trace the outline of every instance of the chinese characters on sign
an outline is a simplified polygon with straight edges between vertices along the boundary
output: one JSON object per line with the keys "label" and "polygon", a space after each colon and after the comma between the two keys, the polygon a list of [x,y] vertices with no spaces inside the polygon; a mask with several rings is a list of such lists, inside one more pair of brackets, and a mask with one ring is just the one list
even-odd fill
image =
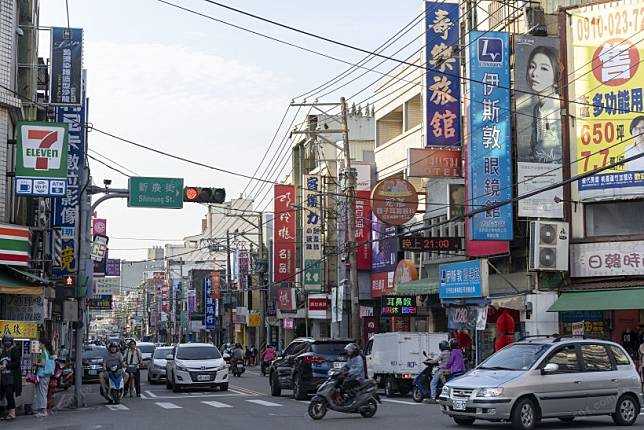
{"label": "chinese characters on sign", "polygon": [[357,191],[355,201],[355,237],[357,249],[356,253],[358,270],[370,270],[372,262],[371,259],[371,218],[370,195],[370,191]]}
{"label": "chinese characters on sign", "polygon": [[429,238],[418,235],[399,237],[400,247],[401,251],[418,252],[447,251],[458,251],[462,250],[462,238],[454,237],[435,237]]}
{"label": "chinese characters on sign", "polygon": [[16,339],[38,339],[38,322],[23,321],[5,320],[0,320],[0,329],[1,331],[0,336],[4,336],[6,334],[10,334]]}
{"label": "chinese characters on sign", "polygon": [[206,276],[204,280],[204,299],[205,301],[204,324],[207,330],[215,329],[216,325],[217,300],[212,298],[212,280],[210,276]]}
{"label": "chinese characters on sign", "polygon": [[[510,108],[509,45],[508,33],[498,32],[484,32],[471,31],[472,42],[469,46],[470,70],[469,82],[471,99],[469,106],[470,116],[469,129],[471,140],[468,146],[468,197],[476,209],[489,206],[512,198],[512,166],[510,128]],[[513,239],[512,219],[512,204],[507,204],[477,214],[469,219],[468,226],[471,240],[496,241],[504,241]]]}
{"label": "chinese characters on sign", "polygon": [[[643,97],[644,71],[641,62],[644,57],[644,48],[640,42],[639,34],[643,29],[641,19],[643,12],[639,3],[621,2],[608,2],[601,5],[574,9],[569,16],[567,33],[572,41],[573,55],[569,56],[570,83],[569,94],[571,100],[576,100],[574,115],[576,119],[571,138],[576,144],[576,153],[571,154],[571,159],[578,159],[577,173],[582,174],[644,153],[644,101]],[[625,194],[636,195],[644,193],[644,158],[636,158],[595,175],[579,180],[578,187],[581,198],[598,198],[611,199]]]}
{"label": "chinese characters on sign", "polygon": [[240,250],[237,252],[238,258],[238,289],[243,290],[249,287],[248,282],[248,277],[250,269],[250,256],[248,250]]}
{"label": "chinese characters on sign", "polygon": [[382,307],[381,316],[413,316],[417,314],[416,301],[416,296],[398,296],[396,297],[382,297]]}
{"label": "chinese characters on sign", "polygon": [[408,168],[407,172],[409,177],[461,177],[461,168],[462,166],[460,150],[444,150],[429,148],[410,148],[408,151]]}
{"label": "chinese characters on sign", "polygon": [[394,272],[382,272],[378,273],[371,273],[371,294],[372,298],[376,298],[385,295],[385,293],[389,291],[393,291],[394,279]]}
{"label": "chinese characters on sign", "polygon": [[303,252],[304,274],[304,285],[306,290],[321,290],[321,283],[320,262],[322,245],[321,236],[321,197],[320,193],[321,189],[320,177],[316,175],[304,175],[303,179],[302,204],[304,208],[301,216],[303,224],[303,241],[302,248]]}
{"label": "chinese characters on sign", "polygon": [[635,275],[641,275],[644,271],[644,241],[626,241],[622,242],[605,242],[595,243],[573,244],[570,251],[571,273],[572,277],[614,276]]}
{"label": "chinese characters on sign", "polygon": [[212,295],[210,296],[214,299],[220,299],[221,297],[221,273],[219,272],[212,272],[211,275]]}
{"label": "chinese characters on sign", "polygon": [[310,294],[308,297],[308,317],[315,319],[327,319],[327,311],[329,306],[329,302],[328,298],[326,294]]}
{"label": "chinese characters on sign", "polygon": [[476,297],[484,297],[488,295],[488,266],[486,258],[461,262],[444,264],[439,265],[440,284],[439,295],[441,299]]}
{"label": "chinese characters on sign", "polygon": [[295,293],[295,289],[291,288],[278,288],[277,291],[277,308],[281,311],[295,311],[296,302]]}
{"label": "chinese characters on sign", "polygon": [[274,187],[274,269],[273,281],[277,283],[284,282],[295,282],[295,253],[296,223],[295,211],[292,205],[295,205],[295,189],[293,185],[285,185],[279,184]]}
{"label": "chinese characters on sign", "polygon": [[427,94],[425,98],[426,110],[427,137],[426,146],[461,146],[460,83],[460,65],[458,48],[459,44],[459,5],[441,2],[425,2],[425,40],[427,64],[426,83]]}
{"label": "chinese characters on sign", "polygon": [[86,300],[87,307],[94,310],[111,310],[113,304],[112,299],[113,299],[112,295],[101,295],[93,297],[88,297]]}
{"label": "chinese characters on sign", "polygon": [[389,178],[383,180],[378,183],[371,193],[372,209],[375,216],[381,221],[390,225],[401,225],[412,219],[415,215],[418,208],[418,196],[415,187],[409,182],[401,178]]}
{"label": "chinese characters on sign", "polygon": [[83,30],[78,28],[65,28],[53,27],[51,30],[51,65],[50,88],[50,103],[54,105],[81,105],[83,96],[81,80],[82,76],[82,58]]}

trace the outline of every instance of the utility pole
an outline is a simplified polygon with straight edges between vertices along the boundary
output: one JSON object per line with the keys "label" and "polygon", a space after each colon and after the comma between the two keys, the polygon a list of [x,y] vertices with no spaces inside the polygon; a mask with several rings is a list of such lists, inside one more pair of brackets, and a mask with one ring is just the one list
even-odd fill
{"label": "utility pole", "polygon": [[[227,285],[227,290],[226,292],[231,299],[232,304],[232,278],[231,267],[230,242],[229,229],[226,232],[226,249],[227,257],[226,261],[227,269],[226,273]],[[232,317],[233,313],[231,309],[230,316],[230,323],[229,328],[228,341],[232,343],[233,341],[234,328],[233,325],[233,319]],[[223,304],[224,312],[224,317],[225,315],[225,299]]]}
{"label": "utility pole", "polygon": [[351,290],[351,335],[359,344],[361,341],[361,320],[359,316],[359,293],[356,250],[355,239],[355,230],[354,209],[355,203],[356,173],[352,170],[351,164],[349,134],[346,101],[343,96],[340,101],[341,105],[342,133],[343,139],[343,149],[345,169],[345,176],[346,180],[344,190],[346,196],[347,244],[347,248],[349,264],[349,279]]}

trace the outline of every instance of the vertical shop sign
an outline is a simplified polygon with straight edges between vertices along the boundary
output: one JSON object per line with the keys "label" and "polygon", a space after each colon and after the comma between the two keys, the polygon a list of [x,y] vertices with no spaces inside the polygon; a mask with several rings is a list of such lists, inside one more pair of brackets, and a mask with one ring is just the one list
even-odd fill
{"label": "vertical shop sign", "polygon": [[371,218],[370,195],[370,191],[357,191],[355,202],[355,237],[357,249],[357,266],[358,270],[371,270]]}
{"label": "vertical shop sign", "polygon": [[294,208],[292,206],[295,202],[295,189],[293,185],[276,184],[274,187],[274,268],[273,280],[277,283],[282,282],[295,282],[295,256],[296,220]]}
{"label": "vertical shop sign", "polygon": [[303,179],[302,204],[304,207],[301,217],[303,225],[302,231],[304,240],[302,246],[304,270],[304,285],[307,290],[321,290],[321,277],[320,264],[322,245],[321,237],[320,184],[320,177],[316,175],[304,175]]}

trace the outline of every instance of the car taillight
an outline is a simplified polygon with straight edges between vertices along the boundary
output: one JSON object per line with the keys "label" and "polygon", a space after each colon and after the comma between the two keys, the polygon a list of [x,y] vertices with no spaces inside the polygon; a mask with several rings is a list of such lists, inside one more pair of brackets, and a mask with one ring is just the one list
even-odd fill
{"label": "car taillight", "polygon": [[324,363],[326,360],[324,358],[316,356],[307,356],[303,358],[303,361],[306,363],[319,363],[317,364]]}
{"label": "car taillight", "polygon": [[411,375],[407,373],[406,373],[402,375],[403,379],[410,379],[411,377]]}

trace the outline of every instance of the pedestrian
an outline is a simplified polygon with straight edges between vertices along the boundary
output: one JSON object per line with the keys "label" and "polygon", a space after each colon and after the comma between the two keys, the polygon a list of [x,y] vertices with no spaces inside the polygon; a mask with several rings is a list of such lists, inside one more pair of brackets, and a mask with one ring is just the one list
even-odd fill
{"label": "pedestrian", "polygon": [[250,350],[251,352],[251,366],[255,366],[257,362],[258,351],[255,345],[252,345]]}
{"label": "pedestrian", "polygon": [[16,420],[15,410],[16,406],[15,401],[15,397],[21,396],[22,390],[21,359],[21,353],[20,349],[16,347],[13,337],[7,333],[2,338],[2,350],[0,353],[0,400],[6,399],[7,415],[1,419],[6,420]]}
{"label": "pedestrian", "polygon": [[625,331],[622,334],[622,344],[630,356],[634,359],[636,358],[636,353],[639,346],[639,334],[632,331],[631,327],[627,327]]}
{"label": "pedestrian", "polygon": [[41,338],[39,341],[41,350],[36,364],[37,370],[38,381],[35,385],[34,390],[34,398],[32,407],[36,412],[35,417],[44,417],[48,416],[48,401],[49,385],[50,379],[54,372],[55,368],[55,362],[53,358],[54,353],[52,343],[46,338]]}
{"label": "pedestrian", "polygon": [[244,356],[244,360],[245,366],[250,366],[251,352],[247,345],[245,348]]}

